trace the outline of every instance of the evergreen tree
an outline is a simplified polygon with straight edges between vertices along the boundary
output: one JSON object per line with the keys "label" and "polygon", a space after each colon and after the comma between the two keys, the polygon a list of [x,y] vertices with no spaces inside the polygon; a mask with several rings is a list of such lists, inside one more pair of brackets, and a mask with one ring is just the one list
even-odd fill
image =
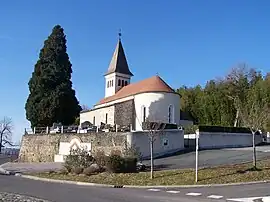
{"label": "evergreen tree", "polygon": [[31,126],[51,126],[54,122],[66,125],[72,124],[79,115],[81,108],[75,94],[75,92],[72,88],[71,76],[72,72],[72,66],[69,60],[69,57],[67,53],[66,41],[66,37],[63,29],[60,25],[56,25],[53,29],[51,34],[44,43],[44,47],[40,50],[39,59],[36,64],[28,85],[30,93],[26,102],[25,108],[26,110],[26,118],[31,122]]}

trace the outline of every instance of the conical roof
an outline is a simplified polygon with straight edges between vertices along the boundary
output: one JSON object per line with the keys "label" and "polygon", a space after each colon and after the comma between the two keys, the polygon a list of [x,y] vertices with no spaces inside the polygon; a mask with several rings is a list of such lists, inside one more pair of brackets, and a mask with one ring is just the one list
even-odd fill
{"label": "conical roof", "polygon": [[121,39],[119,39],[111,60],[107,73],[104,75],[107,75],[113,73],[120,73],[128,75],[133,76],[133,75],[129,69],[127,61],[122,44]]}

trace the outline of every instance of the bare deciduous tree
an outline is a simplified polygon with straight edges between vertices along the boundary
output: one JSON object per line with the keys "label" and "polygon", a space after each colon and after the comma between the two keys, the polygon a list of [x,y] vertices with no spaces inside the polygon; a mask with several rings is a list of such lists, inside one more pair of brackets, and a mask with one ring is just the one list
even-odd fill
{"label": "bare deciduous tree", "polygon": [[166,124],[161,122],[152,122],[148,119],[146,119],[146,121],[142,125],[142,129],[146,132],[147,132],[149,138],[150,146],[150,163],[151,161],[150,170],[150,178],[153,179],[154,177],[154,154],[153,156],[154,150],[154,143],[156,139],[156,136],[161,135],[164,131]]}
{"label": "bare deciduous tree", "polygon": [[257,100],[251,100],[249,105],[238,102],[241,107],[239,112],[241,120],[242,121],[244,126],[249,128],[253,136],[253,166],[255,169],[257,165],[256,162],[256,143],[255,141],[256,133],[263,129],[268,122],[270,117],[270,107],[268,101],[265,99],[260,99],[259,101]]}
{"label": "bare deciduous tree", "polygon": [[3,147],[7,144],[11,146],[13,146],[12,141],[11,143],[12,137],[12,130],[13,128],[12,119],[7,117],[4,117],[0,122],[0,154],[2,151],[2,147]]}

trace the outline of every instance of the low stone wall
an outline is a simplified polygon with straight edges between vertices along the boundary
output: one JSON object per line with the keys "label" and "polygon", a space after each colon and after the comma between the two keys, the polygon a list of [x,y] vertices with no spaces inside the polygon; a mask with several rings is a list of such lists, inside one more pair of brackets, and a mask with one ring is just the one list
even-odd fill
{"label": "low stone wall", "polygon": [[22,136],[21,146],[19,156],[19,160],[22,162],[53,162],[55,155],[58,155],[60,142],[70,142],[72,139],[77,138],[83,143],[87,143],[91,142],[92,148],[92,152],[95,152],[97,150],[102,150],[107,154],[111,152],[111,150],[119,150],[122,152],[126,147],[126,137],[127,137],[125,133],[114,133],[109,132],[107,133],[98,133],[76,134],[27,134]]}
{"label": "low stone wall", "polygon": [[[72,149],[76,142],[81,145],[88,145],[89,150],[94,153],[99,150],[105,151],[105,154],[110,154],[112,150],[123,152],[127,147],[132,146],[139,149],[144,158],[148,158],[150,155],[150,148],[149,133],[146,131],[141,131],[139,132],[129,132],[123,133],[119,132],[95,133],[69,134],[29,134],[22,137],[20,153],[19,154],[19,161],[24,162],[63,162],[63,156],[68,154],[71,147]],[[184,149],[184,137],[183,130],[165,130],[155,136],[154,149],[154,156],[164,155]],[[62,145],[60,150],[60,145]]]}

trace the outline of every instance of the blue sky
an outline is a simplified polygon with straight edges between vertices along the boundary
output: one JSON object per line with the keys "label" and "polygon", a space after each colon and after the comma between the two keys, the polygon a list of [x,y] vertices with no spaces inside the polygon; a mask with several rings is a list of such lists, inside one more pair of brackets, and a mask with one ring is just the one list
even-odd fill
{"label": "blue sky", "polygon": [[73,67],[73,73],[72,78],[77,97],[81,103],[91,106],[104,96],[104,80],[103,75],[107,69],[117,41],[117,32],[121,27],[123,43],[131,71],[135,75],[132,81],[137,81],[158,74],[174,88],[184,85],[192,86],[198,84],[204,85],[207,80],[225,75],[231,68],[239,63],[246,62],[251,66],[266,72],[270,71],[270,25],[270,2],[266,0],[257,1],[245,0],[180,0],[176,1],[156,0],[139,0],[135,1],[115,0],[98,0],[94,1],[88,0],[51,0],[43,1],[29,0],[25,1],[17,0],[1,1],[0,12],[0,68],[1,72],[0,87],[1,96],[0,103],[0,117],[7,116],[12,117],[14,124],[14,139],[18,140],[23,133],[25,127],[30,127],[26,119],[24,106],[28,95],[28,82],[44,41],[51,32],[54,25],[59,24],[63,27],[67,36],[68,53]]}

